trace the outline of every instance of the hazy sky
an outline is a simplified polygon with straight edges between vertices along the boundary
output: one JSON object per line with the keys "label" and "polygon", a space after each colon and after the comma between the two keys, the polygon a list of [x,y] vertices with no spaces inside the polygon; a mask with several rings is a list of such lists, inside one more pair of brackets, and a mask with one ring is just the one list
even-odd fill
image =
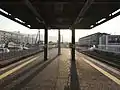
{"label": "hazy sky", "polygon": [[[116,34],[120,35],[120,16],[116,17],[113,19],[109,21],[104,23],[104,24],[98,26],[90,30],[86,30],[80,29],[81,30],[76,30],[76,40],[77,42],[79,38],[93,33],[99,32],[103,32],[111,34]],[[30,29],[23,26],[15,22],[4,17],[0,15],[0,30],[8,31],[12,32],[10,31],[20,31],[21,33],[30,34],[36,34],[38,30],[36,29]],[[61,30],[61,34],[63,37],[65,42],[66,41],[71,41],[71,30]],[[49,36],[50,36],[49,40],[57,41],[57,39],[58,31],[56,30],[49,30]],[[41,34],[44,34],[44,30],[41,30]]]}

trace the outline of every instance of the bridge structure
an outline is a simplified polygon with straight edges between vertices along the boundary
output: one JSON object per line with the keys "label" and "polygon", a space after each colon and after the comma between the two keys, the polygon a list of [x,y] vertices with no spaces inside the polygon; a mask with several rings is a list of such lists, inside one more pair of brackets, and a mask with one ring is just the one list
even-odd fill
{"label": "bridge structure", "polygon": [[[27,27],[31,29],[44,29],[45,33],[44,34],[44,61],[47,61],[48,59],[48,30],[51,29],[58,29],[58,47],[59,45],[58,51],[58,55],[61,55],[60,40],[60,30],[63,29],[70,29],[72,33],[71,42],[72,40],[71,51],[71,60],[73,63],[71,64],[72,66],[70,70],[71,70],[72,76],[71,74],[71,79],[72,83],[70,83],[71,85],[71,90],[78,90],[78,86],[79,86],[76,80],[78,78],[73,79],[75,75],[76,76],[78,75],[74,74],[77,72],[75,68],[75,60],[76,62],[75,55],[75,30],[78,29],[91,29],[113,18],[119,15],[120,15],[120,1],[118,0],[1,0],[0,3],[0,8],[3,10],[0,10],[0,14],[10,19]],[[116,81],[117,79],[117,83],[120,84],[120,82],[118,79],[114,78]],[[84,64],[82,65],[88,66],[82,62],[82,61],[80,62]],[[105,72],[97,68],[99,70],[103,73]],[[113,77],[108,74],[107,73],[108,77]],[[90,63],[88,64],[95,66],[89,62],[86,63]],[[92,68],[91,71],[93,70]]]}

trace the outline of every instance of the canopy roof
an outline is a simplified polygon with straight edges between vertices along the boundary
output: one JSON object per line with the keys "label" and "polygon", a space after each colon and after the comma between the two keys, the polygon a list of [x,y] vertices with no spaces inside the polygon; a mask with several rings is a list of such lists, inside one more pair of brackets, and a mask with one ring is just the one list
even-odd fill
{"label": "canopy roof", "polygon": [[[107,21],[115,17],[120,14],[119,10],[120,8],[120,0],[0,0],[0,8],[7,12],[4,12],[0,11],[0,14],[19,23],[32,29],[42,29],[46,27],[53,29],[68,29],[71,27],[77,29],[90,29]],[[119,11],[116,11],[117,10]]]}

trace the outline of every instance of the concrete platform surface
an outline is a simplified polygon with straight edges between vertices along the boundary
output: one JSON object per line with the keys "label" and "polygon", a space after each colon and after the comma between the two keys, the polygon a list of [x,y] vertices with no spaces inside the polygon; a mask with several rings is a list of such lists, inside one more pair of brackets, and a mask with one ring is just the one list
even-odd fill
{"label": "concrete platform surface", "polygon": [[62,55],[58,57],[49,65],[41,72],[26,85],[22,90],[56,90],[77,90],[75,89],[84,90],[120,90],[120,86],[115,82],[96,69],[96,68],[92,66],[84,60],[85,58],[80,53],[76,52],[76,61],[75,66],[71,60],[70,49],[62,49]]}
{"label": "concrete platform surface", "polygon": [[[80,53],[76,52],[76,60],[74,61],[71,60],[71,54],[70,49],[62,49],[61,55],[57,57],[50,61],[51,60],[45,61],[50,63],[48,64],[41,64],[36,66],[36,68],[30,68],[30,73],[34,72],[27,80],[23,74],[22,82],[18,83],[19,84],[14,84],[14,87],[11,89],[4,89],[7,90],[120,90],[120,79],[118,74],[111,71],[107,70],[101,66],[97,63],[97,64],[91,61],[87,56]],[[57,52],[57,50],[54,50],[54,53],[48,55],[54,56]],[[14,83],[17,83],[17,80],[14,80]],[[29,75],[28,71],[26,75]],[[12,86],[10,85],[9,85],[10,87]],[[34,64],[33,62],[32,64]],[[41,68],[42,66],[42,70]],[[113,68],[112,70],[114,70]],[[22,75],[20,76],[22,77]],[[12,80],[11,82],[13,82]],[[119,71],[118,72],[119,74]]]}

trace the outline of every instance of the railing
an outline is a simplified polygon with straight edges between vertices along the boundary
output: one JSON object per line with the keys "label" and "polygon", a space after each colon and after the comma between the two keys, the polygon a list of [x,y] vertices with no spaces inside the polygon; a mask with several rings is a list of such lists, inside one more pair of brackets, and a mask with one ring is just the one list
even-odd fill
{"label": "railing", "polygon": [[[18,61],[24,58],[32,55],[43,51],[44,50],[44,46],[35,46],[28,49],[24,50],[11,50],[10,52],[6,53],[0,53],[0,67],[3,67],[7,65]],[[48,44],[48,49],[56,48],[58,47],[50,46]]]}
{"label": "railing", "polygon": [[7,53],[0,53],[0,61],[9,60],[14,59],[18,59],[26,56],[31,55],[38,52],[42,51],[44,49],[38,48],[40,47],[37,47],[29,49],[25,50],[13,51],[11,51]]}

